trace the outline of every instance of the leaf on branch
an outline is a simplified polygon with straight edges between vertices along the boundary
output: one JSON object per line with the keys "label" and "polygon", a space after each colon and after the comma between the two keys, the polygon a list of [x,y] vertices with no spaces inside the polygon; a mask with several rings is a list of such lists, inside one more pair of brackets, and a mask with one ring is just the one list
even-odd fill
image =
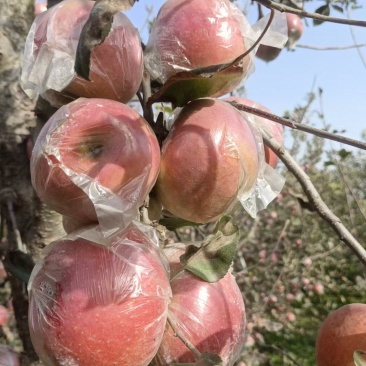
{"label": "leaf on branch", "polygon": [[338,5],[334,4],[331,4],[332,8],[337,11],[343,13],[344,11],[342,7]]}
{"label": "leaf on branch", "polygon": [[[330,14],[330,8],[328,4],[321,6],[317,9],[316,8],[315,13],[322,15],[329,16]],[[317,19],[313,19],[313,24],[314,26],[322,24],[325,21]]]}
{"label": "leaf on branch", "polygon": [[355,366],[366,366],[366,353],[365,351],[357,350],[353,353],[354,362]]}
{"label": "leaf on branch", "polygon": [[342,160],[346,159],[349,155],[352,155],[352,152],[350,151],[344,150],[346,149],[342,149],[338,151],[338,154],[341,159]]}
{"label": "leaf on branch", "polygon": [[81,77],[89,81],[90,65],[90,59],[91,53],[94,47],[104,42],[105,39],[108,35],[111,29],[114,14],[120,11],[125,11],[131,8],[137,0],[97,0],[91,11],[90,15],[81,32],[77,48],[74,70]]}
{"label": "leaf on branch", "polygon": [[242,77],[243,71],[243,58],[245,54],[244,54],[235,59],[231,64],[216,65],[188,71],[184,71],[171,76],[161,88],[150,97],[147,103],[150,106],[155,103],[160,102],[170,102],[175,106],[182,107],[190,101],[209,95],[213,95],[227,87],[232,80],[235,82],[238,78]]}
{"label": "leaf on branch", "polygon": [[168,230],[172,231],[183,227],[190,226],[199,226],[202,224],[199,224],[189,221],[176,217],[167,217],[159,220],[159,224],[165,226]]}
{"label": "leaf on branch", "polygon": [[220,219],[213,234],[207,237],[202,243],[200,247],[189,245],[185,253],[180,258],[181,262],[186,270],[191,272],[202,279],[208,282],[215,282],[223,278],[228,271],[232,263],[235,254],[236,248],[240,235],[238,227],[231,222],[231,218],[229,216],[225,216]]}
{"label": "leaf on branch", "polygon": [[223,362],[221,358],[217,355],[206,352],[204,352],[203,354],[202,352],[200,359],[196,361],[198,362],[192,363],[173,363],[172,366],[222,366]]}

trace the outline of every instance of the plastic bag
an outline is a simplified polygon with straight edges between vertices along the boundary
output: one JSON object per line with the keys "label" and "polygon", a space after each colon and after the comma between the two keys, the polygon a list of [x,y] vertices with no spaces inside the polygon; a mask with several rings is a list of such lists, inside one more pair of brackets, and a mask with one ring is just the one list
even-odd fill
{"label": "plastic bag", "polygon": [[31,171],[32,183],[41,200],[58,212],[80,223],[98,222],[106,236],[126,226],[138,215],[138,210],[155,183],[160,166],[160,148],[154,133],[146,121],[130,107],[115,101],[100,99],[89,99],[81,98],[60,108],[50,119],[42,129],[36,141],[31,158]]}
{"label": "plastic bag", "polygon": [[71,235],[52,243],[44,249],[41,260],[37,264],[32,273],[28,288],[30,295],[29,324],[32,342],[39,357],[48,366],[59,365],[82,366],[121,366],[125,365],[144,366],[148,365],[158,349],[164,332],[168,306],[171,296],[167,267],[156,240],[151,239],[151,228],[146,228],[140,223],[134,222],[126,229],[106,240],[97,226],[75,232]]}
{"label": "plastic bag", "polygon": [[[162,151],[161,169],[155,189],[157,197],[164,207],[174,215],[198,223],[205,223],[213,221],[225,214],[230,213],[238,201],[245,203],[244,208],[253,216],[278,194],[277,190],[272,190],[271,184],[283,179],[275,171],[271,177],[264,174],[267,170],[264,158],[264,146],[262,136],[245,116],[236,109],[224,101],[216,99],[204,98],[192,102],[182,109],[173,114],[170,133],[163,144]],[[263,205],[259,204],[263,196]]]}
{"label": "plastic bag", "polygon": [[76,96],[104,98],[127,102],[135,95],[141,83],[143,70],[143,55],[138,33],[127,17],[121,13],[117,13],[114,17],[111,31],[103,43],[94,48],[91,55],[91,64],[90,81],[77,77],[74,71],[75,56],[79,38],[82,28],[88,18],[94,2],[82,0],[64,0],[36,17],[27,38],[24,53],[21,80],[21,85],[29,97],[34,98],[41,95],[55,106],[65,104],[64,98],[69,101]]}
{"label": "plastic bag", "polygon": [[[205,282],[188,271],[182,269],[179,258],[185,251],[186,245],[179,243],[170,245],[164,248],[164,252],[168,259],[171,269],[171,284],[173,295],[169,308],[169,316],[175,324],[180,333],[201,353],[207,352],[219,355],[223,361],[223,366],[232,366],[239,356],[245,341],[246,312],[241,292],[233,275],[229,272],[220,280],[214,283]],[[176,334],[168,324],[160,348],[152,363],[155,366],[170,365],[175,362],[186,363],[196,361],[193,354]]]}

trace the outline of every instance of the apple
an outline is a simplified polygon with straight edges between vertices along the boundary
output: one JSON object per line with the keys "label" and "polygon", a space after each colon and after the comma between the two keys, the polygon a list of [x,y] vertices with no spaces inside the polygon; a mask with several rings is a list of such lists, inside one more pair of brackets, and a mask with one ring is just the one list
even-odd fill
{"label": "apple", "polygon": [[[145,64],[152,77],[163,83],[172,76],[180,72],[216,65],[230,63],[249,49],[247,37],[250,27],[243,13],[233,4],[228,0],[168,0],[161,7],[153,24],[145,51]],[[211,96],[218,96],[231,92],[248,74],[252,65],[252,55],[247,55],[242,61],[240,73],[228,78],[226,86],[219,92]]]}
{"label": "apple", "polygon": [[242,113],[224,101],[207,98],[203,98],[191,102],[180,111],[162,147],[161,168],[155,188],[156,197],[169,212],[176,216],[192,222],[203,223],[214,221],[231,209],[238,196],[249,194],[255,185],[257,178],[260,164],[259,157],[259,146],[252,129]]}
{"label": "apple", "polygon": [[[280,124],[264,118],[249,113],[250,118],[254,120],[255,124],[266,131],[269,135],[274,137],[277,143],[283,144],[283,126]],[[248,99],[237,97],[232,97],[224,99],[228,101],[232,101],[251,107],[256,108],[265,112],[272,113],[269,109],[257,102]],[[272,168],[276,168],[279,161],[278,157],[266,144],[264,147],[265,160]]]}
{"label": "apple", "polygon": [[9,312],[8,310],[5,306],[1,305],[0,306],[0,326],[1,326],[5,325],[8,321],[9,317]]}
{"label": "apple", "polygon": [[32,273],[29,288],[30,297],[29,324],[32,343],[40,359],[47,365],[110,366],[122,366],[126,365],[147,366],[157,351],[164,333],[171,293],[167,269],[164,264],[158,246],[136,227],[130,227],[121,233],[113,237],[104,245],[81,237],[65,238],[52,243],[46,248],[42,259],[36,266]]}
{"label": "apple", "polygon": [[[184,252],[183,244],[172,244],[163,250],[168,259],[172,273],[171,284],[173,295],[169,308],[169,315],[175,322],[178,329],[191,344],[201,353],[207,352],[219,355],[223,361],[223,366],[233,365],[240,355],[241,350],[245,343],[246,313],[242,295],[233,275],[229,272],[220,280],[214,283],[207,282],[185,270],[179,272],[179,258]],[[161,345],[152,363],[153,366],[171,365],[173,363],[189,363],[195,361],[194,355],[178,337],[177,337],[168,322]]]}
{"label": "apple", "polygon": [[[301,18],[295,14],[290,13],[286,13],[286,17],[288,33],[288,38],[287,47],[291,49],[294,48],[298,40],[301,38],[304,28]],[[272,61],[278,57],[282,49],[281,49],[267,45],[262,44],[257,48],[256,56],[264,61],[268,62]]]}
{"label": "apple", "polygon": [[4,345],[0,345],[0,365],[3,366],[20,366],[20,364],[19,355],[9,348],[8,346]]}
{"label": "apple", "polygon": [[104,42],[93,49],[91,56],[90,81],[77,77],[74,71],[74,64],[77,47],[81,31],[90,14],[95,1],[77,0],[64,0],[38,16],[35,20],[27,40],[27,45],[24,57],[22,81],[24,88],[36,90],[48,98],[58,98],[52,94],[53,90],[78,97],[99,98],[113,99],[124,103],[129,101],[136,93],[141,84],[143,72],[143,54],[139,34],[125,14],[119,13],[115,14],[112,29]]}
{"label": "apple", "polygon": [[352,303],[341,307],[331,313],[322,324],[317,334],[316,347],[316,358],[318,366],[354,366],[353,355],[354,351],[359,350],[366,351],[366,304],[358,303]]}
{"label": "apple", "polygon": [[120,210],[128,210],[137,211],[154,185],[159,171],[160,157],[160,148],[156,137],[146,120],[130,107],[115,101],[95,98],[79,99],[59,109],[47,122],[42,129],[35,143],[31,159],[31,176],[33,185],[40,198],[54,210],[80,223],[95,222],[97,218],[94,204],[103,209],[102,215],[118,214]]}

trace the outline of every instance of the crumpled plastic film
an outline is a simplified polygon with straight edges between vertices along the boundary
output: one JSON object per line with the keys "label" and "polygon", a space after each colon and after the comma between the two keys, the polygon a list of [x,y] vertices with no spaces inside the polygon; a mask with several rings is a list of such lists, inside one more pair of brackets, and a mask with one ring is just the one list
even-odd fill
{"label": "crumpled plastic film", "polygon": [[[288,40],[288,30],[287,26],[286,13],[282,13],[276,10],[274,12],[274,17],[270,25],[268,30],[263,37],[260,42],[260,44],[266,45],[278,48],[283,48]],[[270,13],[260,19],[252,26],[252,30],[254,35],[254,39],[258,39],[262,33],[268,22],[270,17]]]}
{"label": "crumpled plastic film", "polygon": [[[154,79],[164,83],[173,75],[182,71],[188,71],[214,65],[229,63],[233,61],[251,47],[261,34],[268,23],[268,16],[264,17],[252,27],[247,20],[240,9],[227,0],[183,0],[175,1],[169,0],[163,4],[153,25],[145,51],[145,66]],[[275,47],[283,48],[287,40],[287,24],[284,15],[276,11],[273,21],[261,43],[270,44]],[[254,50],[243,59],[243,76],[231,84],[230,88],[223,91],[228,93],[238,85],[241,80],[249,76],[254,70]]]}
{"label": "crumpled plastic film", "polygon": [[110,235],[129,224],[138,214],[138,210],[155,183],[160,166],[160,148],[154,133],[144,118],[128,106],[115,101],[93,98],[89,99],[79,98],[79,99],[59,109],[44,126],[36,141],[31,160],[31,171],[32,183],[39,197],[53,209],[79,223],[88,223],[98,221],[105,235]]}
{"label": "crumpled plastic film", "polygon": [[126,16],[122,13],[117,13],[114,17],[111,31],[103,43],[95,47],[91,55],[91,63],[90,82],[76,76],[74,69],[76,51],[81,30],[88,18],[94,2],[83,0],[65,0],[36,17],[30,30],[26,41],[24,53],[21,80],[21,85],[29,97],[34,98],[40,94],[56,106],[64,103],[63,99],[74,96],[107,98],[125,102],[129,101],[135,94],[141,84],[143,69],[143,55],[138,32]]}
{"label": "crumpled plastic film", "polygon": [[126,365],[146,366],[156,353],[164,333],[171,293],[168,271],[158,244],[141,230],[143,224],[133,222],[124,230],[106,239],[98,227],[91,227],[74,233],[47,246],[42,253],[41,259],[34,268],[28,286],[30,296],[29,325],[33,345],[40,359],[48,366],[60,365],[81,366],[122,366]]}
{"label": "crumpled plastic film", "polygon": [[[214,283],[205,282],[188,271],[183,270],[178,258],[185,252],[185,244],[175,243],[164,248],[164,252],[168,259],[172,271],[171,284],[173,297],[169,307],[169,317],[174,321],[177,328],[192,345],[201,353],[206,352],[219,355],[223,361],[223,366],[232,366],[239,357],[246,338],[245,330],[246,320],[245,307],[242,294],[230,270],[221,280]],[[176,335],[168,324],[159,351],[152,362],[152,366],[163,366],[175,363],[195,363],[194,355]]]}
{"label": "crumpled plastic film", "polygon": [[260,167],[256,183],[252,190],[237,197],[244,209],[254,218],[255,218],[258,212],[266,208],[276,197],[281,191],[285,183],[285,178],[273,168],[265,162],[264,147],[265,147],[260,129],[264,127],[255,115],[241,111],[241,113],[245,116],[246,120],[250,123],[257,140],[260,144],[261,158],[262,163]]}

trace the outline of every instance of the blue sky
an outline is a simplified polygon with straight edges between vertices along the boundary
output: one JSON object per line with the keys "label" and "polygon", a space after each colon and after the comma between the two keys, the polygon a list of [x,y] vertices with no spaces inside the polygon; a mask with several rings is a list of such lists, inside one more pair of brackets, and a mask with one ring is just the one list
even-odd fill
{"label": "blue sky", "polygon": [[[274,113],[282,115],[285,110],[290,110],[295,106],[304,103],[306,94],[310,91],[315,79],[315,86],[323,89],[323,102],[324,110],[327,121],[335,129],[346,130],[345,136],[360,139],[362,129],[366,129],[366,67],[355,49],[332,51],[319,51],[297,48],[293,53],[283,50],[277,59],[268,64],[256,58],[256,70],[245,82],[247,97],[257,101],[271,109]],[[299,43],[314,46],[344,46],[353,44],[350,27],[346,25],[326,23],[316,27],[312,26],[312,20],[308,18],[303,35]],[[146,6],[153,6],[155,15],[164,0],[139,0],[130,11],[126,13],[137,28],[141,28],[146,18]],[[353,27],[358,43],[366,43],[366,28]],[[250,23],[255,23],[257,16],[256,6],[246,5],[248,19]],[[353,19],[366,20],[366,8],[355,10],[350,13]],[[311,11],[325,3],[321,1],[314,1],[313,4],[306,3],[306,10]],[[346,17],[338,12],[332,11],[331,15],[337,17]],[[235,2],[243,8],[246,4],[245,0]],[[366,47],[360,49],[366,62]],[[147,34],[146,27],[141,37],[146,41]],[[318,121],[314,120],[315,127],[323,127]]]}

